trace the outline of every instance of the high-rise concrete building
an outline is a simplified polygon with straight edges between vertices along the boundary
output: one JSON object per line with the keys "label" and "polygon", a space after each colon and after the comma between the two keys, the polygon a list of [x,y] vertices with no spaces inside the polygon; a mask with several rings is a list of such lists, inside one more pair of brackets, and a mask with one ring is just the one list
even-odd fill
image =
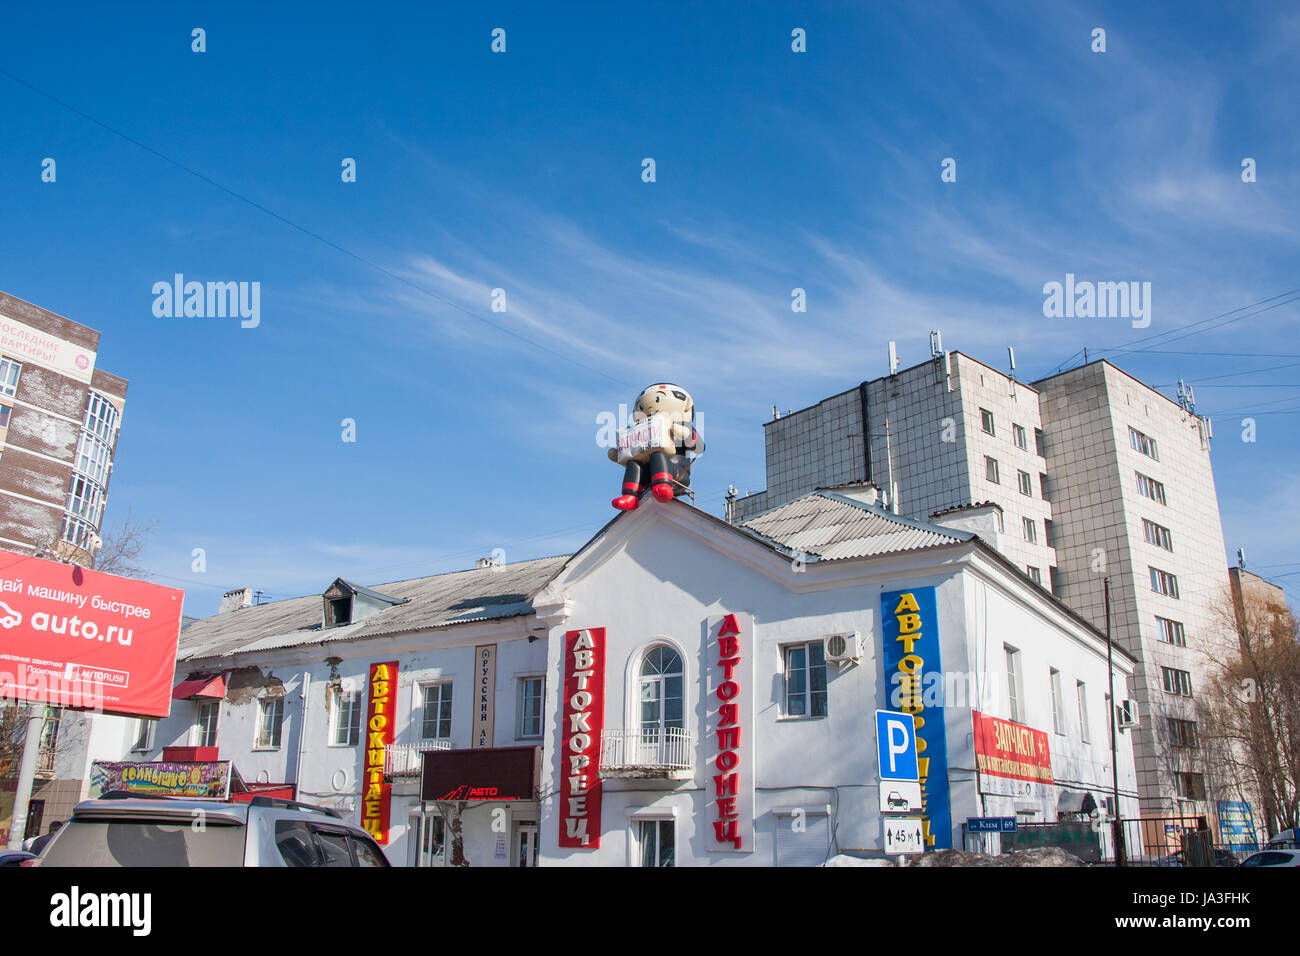
{"label": "high-rise concrete building", "polygon": [[1118,643],[1139,660],[1131,690],[1143,716],[1133,734],[1143,813],[1210,812],[1207,771],[1198,741],[1196,692],[1207,685],[1211,665],[1205,651],[1225,652],[1234,646],[1228,617],[1229,585],[1222,528],[1210,459],[1209,424],[1191,411],[1105,361],[1097,361],[1040,381],[1045,450],[1055,512],[1059,562],[1056,593],[1092,623],[1104,627],[1104,580],[1110,580],[1112,632]]}
{"label": "high-rise concrete building", "polygon": [[99,332],[0,291],[0,548],[56,556],[75,563],[90,564],[97,546],[128,382],[96,367]]}
{"label": "high-rise concrete building", "polygon": [[732,502],[733,521],[746,521],[812,490],[856,482],[874,482],[897,514],[973,530],[1097,627],[1105,628],[1104,581],[1110,580],[1112,634],[1139,663],[1130,691],[1141,715],[1134,742],[1143,814],[1210,814],[1212,795],[1206,792],[1206,769],[1196,743],[1196,689],[1206,677],[1205,649],[1227,646],[1222,607],[1229,591],[1225,551],[1210,460],[1208,422],[1106,361],[1094,362],[1029,385],[959,352],[938,352],[927,362],[863,384],[765,424],[767,489]]}

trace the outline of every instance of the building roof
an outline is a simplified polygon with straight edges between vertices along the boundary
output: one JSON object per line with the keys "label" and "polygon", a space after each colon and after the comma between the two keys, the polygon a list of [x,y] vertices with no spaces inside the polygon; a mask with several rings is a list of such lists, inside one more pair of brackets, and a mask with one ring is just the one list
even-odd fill
{"label": "building roof", "polygon": [[[225,612],[189,624],[180,634],[179,664],[251,652],[336,643],[433,629],[466,623],[531,615],[537,594],[558,575],[573,555],[560,556],[453,572],[374,586],[383,597],[403,601],[352,624],[324,628],[322,597],[318,594]],[[797,553],[819,561],[861,558],[944,547],[971,541],[1021,578],[1023,573],[974,534],[900,516],[830,490],[822,489],[756,516],[739,525],[730,525],[712,515],[690,509],[700,517],[786,556]],[[1094,632],[1096,628],[1045,590],[1043,595]],[[620,512],[578,552],[595,543],[612,524],[629,516]]]}
{"label": "building roof", "polygon": [[406,600],[353,624],[324,629],[321,595],[310,595],[218,614],[192,623],[181,633],[177,657],[181,662],[247,652],[323,643],[331,643],[441,627],[460,623],[508,618],[531,613],[533,597],[567,561],[568,555],[455,572],[375,586],[384,597]]}
{"label": "building roof", "polygon": [[974,533],[955,530],[892,514],[882,509],[827,490],[819,490],[794,501],[751,518],[738,527],[766,542],[827,560],[863,557],[923,549],[968,541],[975,537]]}

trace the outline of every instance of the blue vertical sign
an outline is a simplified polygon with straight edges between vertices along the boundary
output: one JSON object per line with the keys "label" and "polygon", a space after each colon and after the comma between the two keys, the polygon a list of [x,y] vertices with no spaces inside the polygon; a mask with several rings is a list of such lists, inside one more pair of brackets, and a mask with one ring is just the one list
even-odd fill
{"label": "blue vertical sign", "polygon": [[942,679],[927,676],[942,673],[934,586],[882,593],[883,649],[886,702],[889,709],[911,714],[915,722],[923,805],[922,815],[926,849],[951,848],[951,822],[946,753],[945,724],[941,696],[927,701],[923,688],[928,687],[933,695],[942,690]]}

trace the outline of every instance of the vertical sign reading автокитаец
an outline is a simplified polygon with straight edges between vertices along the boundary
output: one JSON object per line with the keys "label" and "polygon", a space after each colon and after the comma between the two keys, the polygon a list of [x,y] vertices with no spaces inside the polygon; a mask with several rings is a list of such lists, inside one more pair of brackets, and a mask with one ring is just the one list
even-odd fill
{"label": "vertical sign reading \u0430\u0432\u0442\u043e\u043a\u0438\u0442\u0430\u0435\u0446", "polygon": [[915,723],[920,782],[922,790],[922,817],[926,849],[951,848],[951,828],[946,757],[945,723],[942,702],[932,701],[928,706],[922,689],[925,674],[941,672],[940,650],[934,586],[882,593],[883,646],[882,651],[886,697],[889,709],[911,714]]}

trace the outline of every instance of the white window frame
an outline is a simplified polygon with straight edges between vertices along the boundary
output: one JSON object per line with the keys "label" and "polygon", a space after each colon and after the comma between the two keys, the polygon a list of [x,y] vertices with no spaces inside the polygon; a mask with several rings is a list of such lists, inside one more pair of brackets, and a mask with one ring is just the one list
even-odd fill
{"label": "white window frame", "polygon": [[[454,711],[456,699],[453,680],[449,678],[425,681],[418,684],[418,707],[419,711],[418,732],[419,740],[451,740],[455,729],[455,718]],[[443,717],[439,716],[435,722],[435,734],[431,736],[426,735],[426,712],[428,708],[427,692],[438,687],[438,706],[441,711],[445,693],[443,688],[447,688],[451,704],[451,710],[446,719],[446,734],[441,734]]]}
{"label": "white window frame", "polygon": [[1064,715],[1061,682],[1061,673],[1058,669],[1049,667],[1049,682],[1051,695],[1053,726],[1054,732],[1059,735],[1065,735],[1065,720]]}
{"label": "white window frame", "polygon": [[1151,590],[1155,593],[1175,599],[1179,599],[1179,594],[1176,576],[1171,573],[1149,566]]}
{"label": "white window frame", "polygon": [[1037,585],[1041,586],[1041,569],[1035,566],[1026,566],[1026,573],[1030,580]]}
{"label": "white window frame", "polygon": [[1143,517],[1142,522],[1144,539],[1147,543],[1172,553],[1172,535],[1168,528]]}
{"label": "white window frame", "polygon": [[19,362],[7,356],[0,358],[0,395],[15,396],[23,365]]}
{"label": "white window frame", "polygon": [[[824,641],[819,639],[781,645],[781,671],[782,677],[781,718],[792,720],[821,720],[829,715],[829,681],[824,652]],[[805,684],[802,696],[804,713],[792,713],[791,703],[791,677],[792,671],[790,662],[791,652],[802,648],[805,652]],[[812,687],[814,667],[812,660],[812,649],[815,644],[822,656],[822,660],[819,666],[822,673],[822,684],[823,714],[813,714],[814,691]]]}
{"label": "white window frame", "polygon": [[1033,488],[1032,475],[1024,470],[1017,469],[1018,488],[1021,494],[1028,497],[1033,497]]}
{"label": "white window frame", "polygon": [[987,409],[980,407],[981,423],[981,428],[983,432],[991,436],[995,436],[995,421],[993,412]]}
{"label": "white window frame", "polygon": [[[524,740],[541,738],[544,732],[545,720],[545,675],[541,674],[520,675],[517,679],[516,712],[516,739]],[[526,708],[528,684],[536,681],[539,685],[539,692],[536,717],[537,729],[535,733],[529,732],[525,723],[529,718]]]}
{"label": "white window frame", "polygon": [[1193,694],[1190,672],[1180,669],[1162,666],[1162,688],[1165,693],[1183,697],[1191,698]]}
{"label": "white window frame", "polygon": [[1086,744],[1090,743],[1089,726],[1085,682],[1076,680],[1076,690],[1078,714],[1081,730],[1080,741]]}
{"label": "white window frame", "polygon": [[133,741],[130,752],[150,752],[154,746],[157,723],[157,719],[151,718],[138,718]]}
{"label": "white window frame", "polygon": [[1020,650],[1010,645],[1004,643],[1004,659],[1007,675],[1007,687],[1008,719],[1017,723],[1021,722],[1023,716],[1019,698],[1021,692],[1020,665]]}
{"label": "white window frame", "polygon": [[1129,425],[1130,443],[1132,448],[1152,460],[1159,461],[1157,443],[1155,439]]}
{"label": "white window frame", "polygon": [[1174,717],[1168,717],[1167,729],[1171,747],[1187,749],[1199,749],[1199,729],[1196,721]]}
{"label": "white window frame", "polygon": [[1027,451],[1027,435],[1023,426],[1013,423],[1013,441],[1016,447]]}
{"label": "white window frame", "polygon": [[[191,729],[191,745],[197,747],[215,747],[220,723],[220,700],[213,699],[196,701],[195,719]],[[204,721],[204,713],[209,711],[213,714],[210,725]],[[212,742],[207,742],[210,736]]]}
{"label": "white window frame", "polygon": [[1174,646],[1187,647],[1184,625],[1179,621],[1162,617],[1157,614],[1156,619],[1159,632],[1158,641]]}
{"label": "white window frame", "polygon": [[[351,691],[341,688],[330,688],[331,699],[329,730],[329,747],[352,748],[359,746],[362,738],[362,719],[365,708],[364,694],[358,690]],[[349,724],[344,726],[343,715],[346,704],[351,715]],[[339,733],[347,729],[349,740],[341,741]]]}
{"label": "white window frame", "polygon": [[627,845],[628,849],[627,865],[631,868],[641,868],[642,850],[641,825],[645,823],[659,824],[665,822],[671,823],[673,831],[673,868],[681,866],[679,851],[681,844],[681,829],[677,824],[677,808],[673,806],[649,806],[647,807],[629,807],[625,809],[629,828]]}
{"label": "white window frame", "polygon": [[[258,697],[253,750],[281,750],[283,742],[283,732],[285,719],[284,696]],[[274,734],[269,733],[273,728]],[[268,732],[264,737],[264,730]]]}
{"label": "white window frame", "polygon": [[1023,532],[1025,540],[1030,543],[1038,543],[1036,519],[1025,515],[1022,519]]}
{"label": "white window frame", "polygon": [[1163,483],[1140,472],[1134,471],[1137,478],[1137,485],[1139,494],[1162,505],[1167,506],[1165,487]]}
{"label": "white window frame", "polygon": [[985,456],[986,476],[986,480],[994,484],[1000,484],[999,469],[998,459],[989,456]]}

